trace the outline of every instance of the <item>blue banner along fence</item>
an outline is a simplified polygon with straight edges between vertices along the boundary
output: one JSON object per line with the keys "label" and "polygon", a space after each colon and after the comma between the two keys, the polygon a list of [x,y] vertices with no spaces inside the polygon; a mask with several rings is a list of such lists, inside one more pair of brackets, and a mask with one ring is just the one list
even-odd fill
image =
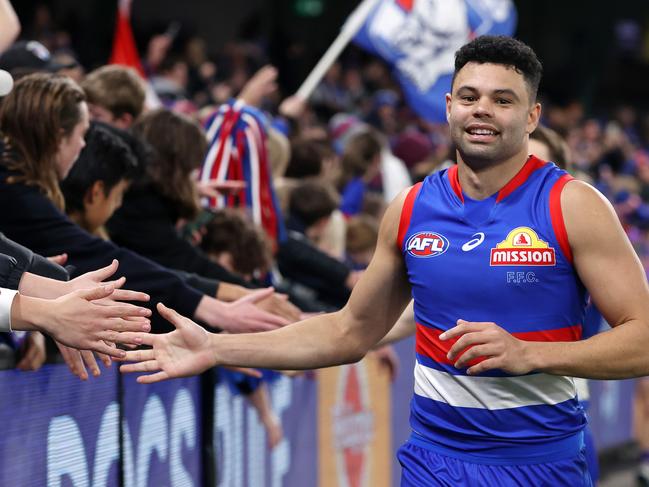
{"label": "blue banner along fence", "polygon": [[[80,383],[64,366],[47,366],[38,372],[0,371],[0,412],[4,422],[0,439],[0,485],[15,487],[103,487],[108,486],[145,487],[162,486],[277,487],[360,485],[375,487],[397,485],[400,472],[393,453],[409,434],[408,405],[412,390],[412,342],[397,345],[402,370],[392,386],[377,364],[369,358],[354,366],[336,367],[292,379],[281,377],[269,385],[272,404],[282,419],[286,439],[270,452],[263,429],[254,410],[241,395],[235,394],[216,372],[197,377],[144,386],[136,383],[133,376],[120,377],[115,367],[103,371],[101,377]],[[591,402],[592,426],[600,447],[609,448],[629,440],[631,432],[630,422],[619,418],[631,418],[632,381],[593,383]]]}

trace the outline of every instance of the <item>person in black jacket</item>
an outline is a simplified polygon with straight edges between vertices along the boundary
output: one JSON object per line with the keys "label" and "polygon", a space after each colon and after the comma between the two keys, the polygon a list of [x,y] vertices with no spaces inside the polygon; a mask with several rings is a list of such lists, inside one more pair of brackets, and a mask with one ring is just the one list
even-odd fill
{"label": "person in black jacket", "polygon": [[[0,209],[0,229],[9,237],[42,255],[68,254],[70,263],[78,274],[104,266],[115,258],[121,262],[123,271],[132,287],[149,293],[154,301],[169,301],[188,314],[210,326],[233,332],[266,330],[287,324],[286,320],[259,309],[253,304],[273,292],[266,289],[232,303],[222,303],[187,286],[179,277],[160,266],[132,252],[90,235],[69,220],[63,212],[63,198],[58,183],[68,173],[84,144],[84,134],[88,127],[88,112],[83,93],[72,80],[57,75],[35,74],[21,79],[3,102],[0,111],[0,125],[4,146],[0,163]],[[153,322],[155,331],[165,329],[162,320]]]}
{"label": "person in black jacket", "polygon": [[308,181],[302,183],[291,191],[287,224],[289,238],[279,248],[278,257],[279,267],[284,276],[297,281],[316,291],[319,299],[337,308],[343,306],[350,294],[351,290],[360,277],[361,272],[352,270],[349,266],[320,250],[316,245],[332,213],[337,208],[336,194],[320,181]]}

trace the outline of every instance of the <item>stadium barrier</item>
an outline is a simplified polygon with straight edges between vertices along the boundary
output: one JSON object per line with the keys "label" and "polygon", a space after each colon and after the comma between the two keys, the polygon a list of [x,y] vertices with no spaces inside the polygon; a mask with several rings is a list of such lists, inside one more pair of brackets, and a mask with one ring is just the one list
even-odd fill
{"label": "stadium barrier", "polygon": [[[400,374],[391,388],[386,374],[372,358],[355,365],[332,368],[290,379],[283,376],[269,385],[272,403],[282,419],[286,439],[270,452],[266,444],[265,433],[255,412],[241,395],[235,395],[216,371],[197,377],[144,386],[136,383],[134,376],[120,376],[115,367],[104,370],[101,377],[81,382],[62,365],[50,365],[37,372],[0,371],[0,403],[4,425],[0,443],[0,485],[11,487],[92,487],[213,486],[226,487],[381,486],[398,485],[399,469],[393,453],[408,436],[408,409],[412,388],[412,341],[407,341],[396,346],[401,362]],[[591,411],[593,429],[599,445],[609,447],[629,439],[632,381],[594,383]]]}

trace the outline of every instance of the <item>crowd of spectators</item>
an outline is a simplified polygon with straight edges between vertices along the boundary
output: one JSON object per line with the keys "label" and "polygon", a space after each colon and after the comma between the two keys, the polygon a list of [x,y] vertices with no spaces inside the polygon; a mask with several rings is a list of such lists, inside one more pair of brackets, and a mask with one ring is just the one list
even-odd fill
{"label": "crowd of spectators", "polygon": [[[106,263],[88,256],[96,251],[128,261],[132,267],[125,273],[132,288],[148,292],[154,300],[171,296],[187,300],[182,311],[208,326],[232,332],[271,329],[297,320],[302,313],[328,311],[342,306],[371,257],[377,238],[378,224],[386,204],[402,190],[431,173],[453,165],[454,152],[445,123],[435,124],[420,119],[406,103],[386,64],[351,48],[331,67],[308,101],[298,100],[278,87],[278,75],[260,44],[233,41],[215,50],[199,37],[175,38],[175,31],[152,36],[142,54],[146,82],[127,67],[81,66],[68,34],[54,25],[46,7],[41,7],[33,19],[24,19],[23,36],[0,55],[0,68],[12,72],[19,92],[25,82],[42,83],[54,73],[71,78],[80,100],[87,100],[91,121],[78,162],[51,187],[41,187],[45,196],[68,215],[64,225],[75,225],[85,236],[69,248],[41,246],[33,227],[19,230],[4,217],[0,230],[37,252],[69,253],[72,278]],[[553,130],[548,137],[565,150],[568,171],[596,186],[613,204],[644,266],[649,270],[649,115],[625,104],[608,113],[588,112],[578,101],[558,106],[550,98],[544,101],[543,125]],[[4,340],[4,364],[19,363],[40,341],[12,337]],[[253,399],[266,423],[274,446],[281,436],[281,428],[269,410],[265,392]],[[176,287],[177,292],[161,293],[157,287],[143,285],[155,279]],[[232,383],[249,393],[257,389],[239,376]],[[5,152],[14,144],[6,126],[1,126]],[[159,319],[152,318],[152,332],[165,330]],[[395,368],[389,349],[379,356]],[[31,361],[33,370],[43,361]],[[32,239],[19,239],[29,232]]]}

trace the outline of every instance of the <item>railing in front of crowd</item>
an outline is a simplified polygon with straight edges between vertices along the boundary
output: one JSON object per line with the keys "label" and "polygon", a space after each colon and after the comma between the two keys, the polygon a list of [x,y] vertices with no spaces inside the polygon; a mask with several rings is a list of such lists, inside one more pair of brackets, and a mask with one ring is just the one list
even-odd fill
{"label": "railing in front of crowd", "polygon": [[[53,365],[36,372],[0,371],[0,409],[4,423],[0,446],[0,486],[28,486],[95,487],[116,486],[139,487],[166,485],[173,486],[272,487],[356,485],[385,487],[398,484],[399,471],[394,452],[409,434],[408,407],[412,389],[412,340],[396,346],[402,365],[396,382],[391,385],[386,372],[371,357],[351,366],[331,368],[293,378],[281,376],[268,384],[273,407],[282,419],[286,439],[270,451],[255,410],[223,380],[218,370],[196,377],[143,386],[132,376],[120,376],[115,367],[103,371],[101,377],[81,382],[63,366]],[[599,382],[592,385],[590,421],[599,447],[606,448],[629,440],[633,381]]]}

